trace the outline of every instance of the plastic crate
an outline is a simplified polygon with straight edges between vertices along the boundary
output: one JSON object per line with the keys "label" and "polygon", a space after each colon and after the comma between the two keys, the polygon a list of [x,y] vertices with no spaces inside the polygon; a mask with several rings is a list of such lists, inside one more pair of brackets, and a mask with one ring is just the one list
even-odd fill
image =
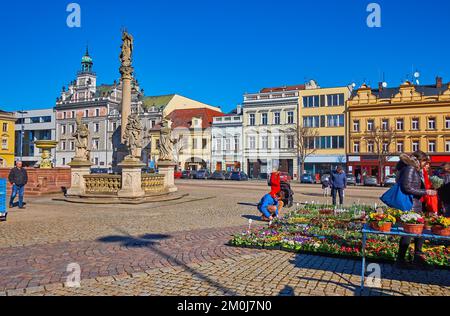
{"label": "plastic crate", "polygon": [[0,214],[3,214],[7,212],[7,180],[5,179],[0,179]]}

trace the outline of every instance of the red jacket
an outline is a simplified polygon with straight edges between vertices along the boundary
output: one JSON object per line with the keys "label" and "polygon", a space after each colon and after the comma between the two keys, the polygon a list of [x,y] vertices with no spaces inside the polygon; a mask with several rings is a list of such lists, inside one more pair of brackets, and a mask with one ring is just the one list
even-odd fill
{"label": "red jacket", "polygon": [[[421,202],[423,202],[425,207],[425,211],[434,213],[438,213],[439,207],[438,196],[434,196],[426,195],[421,198]],[[427,170],[424,167],[423,172],[423,173],[425,188],[427,190],[433,189],[432,186]]]}
{"label": "red jacket", "polygon": [[281,184],[280,173],[278,172],[273,172],[271,175],[270,179],[271,191],[270,193],[272,197],[276,196],[281,190]]}

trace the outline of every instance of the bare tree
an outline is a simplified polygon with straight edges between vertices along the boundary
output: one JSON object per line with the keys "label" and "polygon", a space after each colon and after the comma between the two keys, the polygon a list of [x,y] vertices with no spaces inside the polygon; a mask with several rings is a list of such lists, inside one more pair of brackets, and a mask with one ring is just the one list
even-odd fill
{"label": "bare tree", "polygon": [[386,163],[389,159],[391,157],[395,155],[395,152],[390,151],[391,146],[395,141],[397,137],[397,133],[395,129],[391,128],[383,128],[375,127],[366,134],[365,138],[368,144],[371,143],[373,144],[373,154],[377,156],[378,165],[379,169],[379,183],[381,184],[384,178],[384,170]]}
{"label": "bare tree", "polygon": [[317,150],[316,141],[319,136],[319,131],[315,128],[303,126],[298,126],[296,133],[297,156],[301,166],[300,175],[304,174],[305,166],[305,162],[308,157],[315,154]]}

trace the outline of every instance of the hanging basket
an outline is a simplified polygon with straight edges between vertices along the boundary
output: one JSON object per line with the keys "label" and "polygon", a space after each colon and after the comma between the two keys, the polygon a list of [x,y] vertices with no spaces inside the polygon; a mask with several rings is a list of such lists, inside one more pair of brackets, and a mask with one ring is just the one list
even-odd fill
{"label": "hanging basket", "polygon": [[423,233],[424,228],[424,224],[407,224],[405,223],[402,225],[405,233],[420,235]]}
{"label": "hanging basket", "polygon": [[444,228],[445,227],[438,225],[436,225],[432,227],[432,233],[436,235],[443,236],[450,236],[450,227]]}
{"label": "hanging basket", "polygon": [[392,224],[391,222],[387,222],[380,226],[378,222],[370,222],[370,227],[374,230],[382,232],[390,232],[392,228]]}

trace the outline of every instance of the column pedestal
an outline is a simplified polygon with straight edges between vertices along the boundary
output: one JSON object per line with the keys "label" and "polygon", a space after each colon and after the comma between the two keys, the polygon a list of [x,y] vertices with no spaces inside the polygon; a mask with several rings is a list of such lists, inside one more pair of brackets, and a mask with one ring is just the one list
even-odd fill
{"label": "column pedestal", "polygon": [[68,164],[71,168],[71,188],[67,192],[67,196],[82,196],[86,194],[86,188],[85,183],[84,176],[90,174],[90,169],[93,164],[89,161],[74,160]]}
{"label": "column pedestal", "polygon": [[159,174],[164,175],[164,186],[166,190],[170,193],[173,193],[178,191],[178,189],[175,185],[174,178],[174,172],[176,164],[173,162],[159,162],[158,165]]}
{"label": "column pedestal", "polygon": [[118,165],[122,171],[122,187],[118,194],[118,198],[141,198],[145,197],[145,192],[142,188],[142,169],[145,165],[141,161],[137,160],[126,159]]}

